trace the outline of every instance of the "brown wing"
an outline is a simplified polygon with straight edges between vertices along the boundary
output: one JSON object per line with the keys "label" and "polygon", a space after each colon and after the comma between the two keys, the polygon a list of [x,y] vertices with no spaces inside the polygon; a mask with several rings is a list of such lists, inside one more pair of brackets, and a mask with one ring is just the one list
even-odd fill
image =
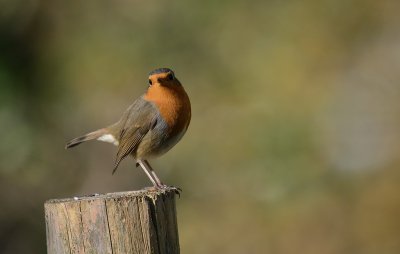
{"label": "brown wing", "polygon": [[119,138],[119,142],[118,151],[116,157],[113,173],[114,174],[117,169],[119,164],[123,159],[134,151],[140,143],[143,138],[148,132],[149,130],[153,128],[157,121],[157,118],[159,114],[155,106],[151,103],[147,101],[142,98],[139,98],[129,107],[123,115],[121,119],[117,124],[119,131],[120,129],[118,140]]}

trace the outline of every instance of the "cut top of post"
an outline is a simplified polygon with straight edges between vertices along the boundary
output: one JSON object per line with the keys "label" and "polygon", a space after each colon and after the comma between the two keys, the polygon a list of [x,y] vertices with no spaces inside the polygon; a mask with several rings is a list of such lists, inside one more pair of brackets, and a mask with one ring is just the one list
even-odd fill
{"label": "cut top of post", "polygon": [[157,253],[179,253],[179,246],[175,202],[175,190],[171,188],[160,190],[144,190],[112,193],[62,199],[54,199],[46,201],[45,208],[47,243],[48,253]]}

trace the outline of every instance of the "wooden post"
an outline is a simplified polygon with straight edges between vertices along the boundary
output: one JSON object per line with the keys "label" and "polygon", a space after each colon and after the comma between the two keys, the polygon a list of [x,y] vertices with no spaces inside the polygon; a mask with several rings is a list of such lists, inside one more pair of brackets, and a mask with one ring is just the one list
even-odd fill
{"label": "wooden post", "polygon": [[45,204],[45,212],[48,254],[103,253],[115,254],[120,253],[127,254],[131,253],[146,254],[179,254],[179,244],[175,203],[175,190],[171,189],[163,190],[147,190],[113,193],[75,198],[47,200]]}

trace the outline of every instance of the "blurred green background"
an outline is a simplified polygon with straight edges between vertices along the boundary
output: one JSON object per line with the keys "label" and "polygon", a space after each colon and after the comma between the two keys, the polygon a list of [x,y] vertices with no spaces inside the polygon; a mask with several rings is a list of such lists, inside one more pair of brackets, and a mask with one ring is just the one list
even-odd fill
{"label": "blurred green background", "polygon": [[124,160],[115,176],[111,175],[116,147],[95,141],[67,151],[63,147],[69,139],[115,122],[130,103],[146,90],[148,72],[157,67],[171,67],[185,87],[192,101],[193,118],[187,134],[177,146],[160,159],[151,161],[160,176],[166,183],[181,187],[184,193],[177,202],[181,253],[305,253],[309,254],[400,253],[400,156],[400,1],[349,0],[258,1],[96,1],[4,0],[0,2],[0,207],[0,253],[46,253],[43,204],[46,199],[136,189],[151,185],[143,172],[130,159]]}

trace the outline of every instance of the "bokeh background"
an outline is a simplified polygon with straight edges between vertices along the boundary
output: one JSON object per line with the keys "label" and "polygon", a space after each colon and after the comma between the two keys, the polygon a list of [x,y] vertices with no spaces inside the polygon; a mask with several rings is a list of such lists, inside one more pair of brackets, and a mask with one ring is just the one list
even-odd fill
{"label": "bokeh background", "polygon": [[152,162],[160,177],[169,184],[182,187],[184,193],[177,202],[181,253],[265,253],[350,254],[400,253],[400,14],[400,1],[348,0],[256,1],[94,1],[2,0],[0,8],[0,253],[46,253],[43,204],[46,199],[97,193],[139,189],[150,184],[143,172],[135,168],[132,160],[125,160],[115,175],[111,175],[116,148],[106,143],[92,142],[67,151],[63,145],[71,138],[115,122],[128,105],[146,90],[148,72],[157,67],[171,67],[184,85],[192,101],[193,117],[188,132],[181,142],[165,156]]}

